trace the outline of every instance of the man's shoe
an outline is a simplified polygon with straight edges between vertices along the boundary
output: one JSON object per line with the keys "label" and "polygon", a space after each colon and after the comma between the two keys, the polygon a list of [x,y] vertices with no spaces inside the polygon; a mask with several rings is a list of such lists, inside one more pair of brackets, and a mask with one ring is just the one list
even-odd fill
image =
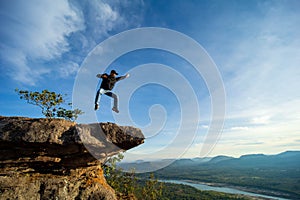
{"label": "man's shoe", "polygon": [[113,106],[112,110],[117,113],[119,113],[119,112],[118,108],[114,107]]}
{"label": "man's shoe", "polygon": [[96,102],[94,109],[94,110],[98,110],[99,106]]}

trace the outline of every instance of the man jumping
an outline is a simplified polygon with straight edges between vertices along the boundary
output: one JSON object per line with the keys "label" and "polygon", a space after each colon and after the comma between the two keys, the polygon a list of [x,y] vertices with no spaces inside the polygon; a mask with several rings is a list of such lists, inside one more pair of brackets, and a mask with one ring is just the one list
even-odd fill
{"label": "man jumping", "polygon": [[101,74],[97,74],[98,79],[99,78],[102,78],[102,81],[100,87],[97,92],[96,94],[95,101],[95,108],[93,109],[97,110],[99,107],[98,100],[99,102],[99,95],[100,95],[104,94],[113,98],[114,100],[114,105],[112,109],[114,112],[119,113],[118,106],[118,99],[117,95],[110,91],[114,88],[115,83],[119,81],[129,77],[129,73],[124,76],[117,77],[115,76],[119,74],[114,70],[111,70],[110,75],[106,74],[107,73]]}

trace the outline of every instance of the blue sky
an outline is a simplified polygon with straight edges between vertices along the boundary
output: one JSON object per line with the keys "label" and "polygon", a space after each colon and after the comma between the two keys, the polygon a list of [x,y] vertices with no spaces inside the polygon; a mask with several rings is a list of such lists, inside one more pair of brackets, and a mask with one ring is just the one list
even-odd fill
{"label": "blue sky", "polygon": [[[300,67],[300,3],[296,0],[283,0],[223,1],[219,0],[207,1],[178,0],[146,1],[139,0],[127,1],[116,0],[112,1],[66,1],[62,0],[36,1],[5,0],[0,2],[0,64],[1,88],[0,115],[9,116],[19,116],[42,117],[39,108],[27,104],[19,99],[13,89],[17,88],[37,91],[47,89],[69,95],[67,100],[72,101],[74,85],[88,56],[99,44],[112,36],[134,28],[149,27],[158,27],[170,29],[184,34],[199,43],[209,55],[218,68],[226,93],[226,116],[223,130],[217,143],[207,156],[224,155],[238,156],[243,154],[256,153],[273,154],[288,150],[300,150],[300,95],[299,91]],[[94,114],[98,121],[112,121],[119,122],[123,125],[133,125],[142,129],[147,137],[146,143],[129,152],[128,156],[131,160],[177,157],[199,157],[210,124],[212,115],[211,94],[205,81],[186,60],[169,52],[156,49],[141,49],[119,56],[106,70],[115,69],[122,74],[132,72],[131,77],[118,84],[115,89],[120,98],[120,115],[111,114],[111,99],[103,96],[100,110]],[[179,96],[185,93],[177,94],[171,88],[176,87],[180,88],[182,83],[175,81],[168,71],[145,71],[144,75],[134,73],[140,66],[147,65],[148,69],[156,69],[158,63],[178,73],[188,81],[193,93],[186,92],[184,96],[197,99],[197,107],[186,100],[180,100]],[[163,151],[176,137],[185,111],[181,108],[200,110],[198,115],[187,114],[186,121],[197,124],[197,130],[184,129],[180,130],[187,134],[189,141],[184,140],[168,150]],[[127,107],[121,107],[128,88],[145,79],[149,80],[148,84],[142,85],[132,94]],[[127,111],[130,113],[131,121],[125,123],[120,116]],[[93,96],[82,94],[88,105],[93,103]],[[90,90],[95,91],[97,80],[93,73],[89,78],[95,86]],[[156,84],[162,80],[166,79],[166,85]],[[79,122],[90,121],[82,118]],[[186,46],[187,52],[190,46]],[[189,135],[194,131],[195,135]]]}

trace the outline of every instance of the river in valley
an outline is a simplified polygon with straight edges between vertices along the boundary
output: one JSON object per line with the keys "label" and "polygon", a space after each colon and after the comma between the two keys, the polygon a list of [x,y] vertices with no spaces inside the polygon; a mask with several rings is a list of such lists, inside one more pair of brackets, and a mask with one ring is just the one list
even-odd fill
{"label": "river in valley", "polygon": [[269,199],[284,200],[289,200],[287,199],[278,197],[259,194],[251,192],[247,192],[236,188],[232,188],[224,186],[214,186],[214,184],[208,184],[195,182],[187,180],[159,180],[159,181],[168,183],[181,184],[188,185],[200,190],[204,190],[221,192],[235,194],[240,194],[249,196],[260,197]]}

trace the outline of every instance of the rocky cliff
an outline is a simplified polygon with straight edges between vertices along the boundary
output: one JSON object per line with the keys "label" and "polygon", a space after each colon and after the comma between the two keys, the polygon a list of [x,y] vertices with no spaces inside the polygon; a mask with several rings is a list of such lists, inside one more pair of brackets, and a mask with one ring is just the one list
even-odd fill
{"label": "rocky cliff", "polygon": [[101,166],[109,157],[129,149],[136,147],[144,142],[144,136],[139,128],[119,126],[113,123],[78,124],[60,119],[36,119],[17,117],[0,117],[0,199],[68,199],[116,199],[113,189],[106,183]]}

